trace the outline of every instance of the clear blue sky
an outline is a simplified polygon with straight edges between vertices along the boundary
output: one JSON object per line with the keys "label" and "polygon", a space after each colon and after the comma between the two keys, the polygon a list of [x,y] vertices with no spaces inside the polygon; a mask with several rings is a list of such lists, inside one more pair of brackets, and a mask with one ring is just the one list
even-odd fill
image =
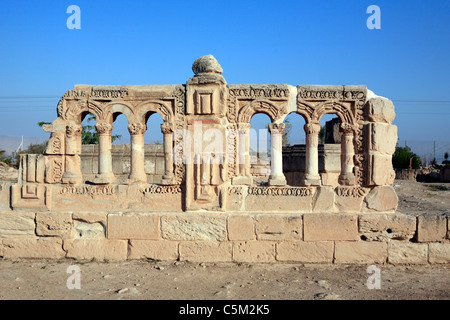
{"label": "clear blue sky", "polygon": [[[331,84],[364,84],[377,94],[392,99],[396,107],[397,117],[394,123],[399,126],[399,139],[404,140],[437,140],[450,141],[450,80],[450,0],[416,1],[367,1],[361,0],[339,1],[211,1],[86,1],[82,0],[36,1],[1,0],[0,5],[0,39],[2,46],[0,53],[0,136],[48,136],[35,124],[39,121],[53,121],[56,116],[56,105],[61,95],[75,84],[183,84],[192,76],[191,64],[200,56],[213,53],[224,69],[224,76],[229,84],[244,83]],[[381,8],[381,30],[370,30],[366,27],[367,7],[374,4]],[[66,27],[67,7],[73,4],[81,8],[81,30],[70,30]],[[127,135],[125,122],[117,125]],[[300,121],[293,128],[302,131]]]}

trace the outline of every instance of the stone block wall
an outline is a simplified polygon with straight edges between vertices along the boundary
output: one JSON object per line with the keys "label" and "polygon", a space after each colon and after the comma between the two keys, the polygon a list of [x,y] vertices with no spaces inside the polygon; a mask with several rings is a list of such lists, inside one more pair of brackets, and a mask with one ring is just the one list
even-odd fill
{"label": "stone block wall", "polygon": [[202,213],[106,212],[65,212],[1,211],[0,216],[0,256],[7,259],[26,258],[38,258],[90,260],[95,259],[99,261],[149,259],[168,261],[272,263],[396,264],[450,264],[450,242],[449,217],[415,217],[402,214],[335,214],[257,213],[253,214],[233,212],[223,213],[206,212]]}

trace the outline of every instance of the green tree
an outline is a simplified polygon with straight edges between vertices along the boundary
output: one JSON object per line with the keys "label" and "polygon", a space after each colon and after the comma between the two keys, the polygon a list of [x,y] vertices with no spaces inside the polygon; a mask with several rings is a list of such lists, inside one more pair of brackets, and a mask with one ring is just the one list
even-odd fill
{"label": "green tree", "polygon": [[421,163],[420,159],[416,154],[412,152],[411,148],[409,146],[401,147],[397,146],[395,152],[392,157],[392,161],[393,165],[394,168],[405,169],[409,169],[411,165],[411,169],[417,169],[420,167]]}
{"label": "green tree", "polygon": [[321,128],[318,135],[319,140],[319,144],[324,144],[325,142],[325,126],[321,126]]}
{"label": "green tree", "polygon": [[285,128],[282,135],[282,147],[290,146],[289,145],[289,137],[292,129],[292,125],[289,119],[290,118],[286,118],[284,122],[285,126]]}

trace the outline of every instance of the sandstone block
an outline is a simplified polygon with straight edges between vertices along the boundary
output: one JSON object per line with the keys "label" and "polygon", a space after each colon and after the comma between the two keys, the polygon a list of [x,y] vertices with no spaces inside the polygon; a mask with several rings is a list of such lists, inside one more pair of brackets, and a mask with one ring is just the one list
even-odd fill
{"label": "sandstone block", "polygon": [[0,213],[0,239],[14,238],[18,238],[35,237],[35,213],[27,212],[16,212],[12,213]]}
{"label": "sandstone block", "polygon": [[335,204],[338,211],[339,212],[360,212],[362,207],[363,201],[363,197],[344,197],[336,196]]}
{"label": "sandstone block", "polygon": [[72,217],[73,220],[78,220],[83,221],[89,223],[100,223],[104,226],[106,227],[107,225],[107,213],[105,212],[73,212]]}
{"label": "sandstone block", "polygon": [[335,244],[335,263],[354,264],[373,264],[371,263],[381,264],[386,262],[388,253],[387,248],[387,242],[354,242],[344,241],[346,242],[337,241]]}
{"label": "sandstone block", "polygon": [[422,244],[409,242],[397,241],[390,241],[388,247],[388,262],[395,264],[424,264],[428,262],[428,244]]}
{"label": "sandstone block", "polygon": [[72,236],[72,213],[47,213],[49,212],[42,213],[38,212],[36,215],[36,234],[39,236],[56,236],[60,237],[64,239]]}
{"label": "sandstone block", "polygon": [[177,260],[179,255],[178,250],[178,242],[161,240],[130,240],[129,248],[129,252],[128,259],[149,259],[171,261]]}
{"label": "sandstone block", "polygon": [[374,185],[392,185],[395,178],[395,172],[392,166],[392,155],[385,155],[377,153],[369,155],[369,184]]}
{"label": "sandstone block", "polygon": [[223,241],[227,239],[227,221],[226,216],[215,213],[211,214],[195,213],[185,213],[178,215],[168,215],[162,216],[161,220],[162,238],[169,240],[210,240]]}
{"label": "sandstone block", "polygon": [[56,259],[63,258],[65,254],[62,248],[63,244],[61,238],[50,237],[52,238],[35,238],[13,239],[3,239],[3,254],[4,258],[41,258]]}
{"label": "sandstone block", "polygon": [[370,150],[378,152],[384,154],[392,155],[395,151],[396,146],[398,137],[397,136],[397,126],[381,123],[370,123]]}
{"label": "sandstone block", "polygon": [[81,239],[76,239],[74,240],[64,240],[63,249],[67,252],[65,257],[80,260],[89,260],[94,259],[102,261],[103,260],[115,260],[117,261],[126,260],[127,256],[127,249],[128,245],[126,240],[103,240],[105,239],[97,240],[91,239],[87,240]]}
{"label": "sandstone block", "polygon": [[365,202],[367,206],[367,208],[373,210],[382,212],[393,211],[397,210],[398,202],[398,198],[395,191],[393,187],[389,186],[379,186],[373,188],[368,194],[365,198]]}
{"label": "sandstone block", "polygon": [[260,214],[255,216],[256,235],[258,240],[302,240],[302,217],[298,215],[270,214]]}
{"label": "sandstone block", "polygon": [[417,242],[426,242],[441,241],[445,239],[447,230],[447,221],[446,217],[442,216],[419,216],[417,219]]}
{"label": "sandstone block", "polygon": [[286,261],[306,263],[332,263],[333,261],[334,245],[333,241],[320,241],[314,242],[292,241],[284,241],[277,244],[276,249],[277,253],[276,257],[278,261]]}
{"label": "sandstone block", "polygon": [[227,262],[232,261],[232,242],[206,241],[189,241],[187,242],[180,242],[180,260],[183,260],[199,262]]}
{"label": "sandstone block", "polygon": [[359,231],[362,235],[364,240],[373,241],[386,241],[390,239],[403,240],[408,240],[413,238],[416,230],[416,217],[410,216],[403,214],[364,214],[359,216]]}
{"label": "sandstone block", "polygon": [[373,122],[379,122],[391,124],[395,117],[394,105],[391,100],[381,97],[372,98],[367,102],[369,114],[369,120]]}
{"label": "sandstone block", "polygon": [[253,216],[247,215],[239,215],[233,214],[228,217],[228,240],[256,240],[255,226],[255,222]]}
{"label": "sandstone block", "polygon": [[233,261],[240,262],[275,262],[275,242],[269,241],[243,241],[241,242],[233,242]]}
{"label": "sandstone block", "polygon": [[129,214],[108,214],[108,230],[107,235],[108,239],[143,239],[156,240],[161,238],[160,227],[160,215],[143,213],[131,213]]}
{"label": "sandstone block", "polygon": [[84,221],[74,220],[74,224],[73,229],[74,237],[78,239],[105,239],[105,229],[104,227],[100,222],[96,222],[90,223]]}
{"label": "sandstone block", "polygon": [[448,243],[430,243],[429,246],[429,262],[432,263],[441,263],[446,264],[450,263],[450,244]]}
{"label": "sandstone block", "polygon": [[357,221],[357,216],[353,215],[339,214],[305,214],[303,217],[304,241],[320,241],[343,240],[359,240]]}
{"label": "sandstone block", "polygon": [[332,187],[328,186],[322,186],[318,188],[317,189],[313,206],[313,212],[332,212],[334,211],[334,207],[335,193]]}

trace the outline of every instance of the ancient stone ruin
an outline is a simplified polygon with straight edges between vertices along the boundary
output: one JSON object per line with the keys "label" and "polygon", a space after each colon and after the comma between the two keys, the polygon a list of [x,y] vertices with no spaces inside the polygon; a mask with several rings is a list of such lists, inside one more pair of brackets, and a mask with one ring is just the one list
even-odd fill
{"label": "ancient stone ruin", "polygon": [[[375,94],[362,85],[229,85],[222,75],[222,68],[212,55],[196,59],[192,68],[194,75],[183,85],[141,85],[119,86],[78,85],[64,94],[57,106],[57,118],[43,129],[51,134],[45,155],[25,155],[21,159],[18,183],[1,185],[0,197],[2,201],[0,219],[0,255],[4,257],[97,259],[102,260],[149,259],[198,261],[368,263],[440,263],[449,261],[446,218],[418,218],[396,213],[398,201],[393,185],[395,175],[391,160],[397,141],[397,127],[392,124],[395,114],[392,102]],[[250,120],[257,112],[268,115],[271,121],[269,128],[271,141],[269,185],[257,185],[250,165],[249,142]],[[163,145],[158,151],[162,154],[160,179],[149,182],[146,170],[144,138],[148,119],[154,112],[162,116]],[[115,119],[121,114],[126,115],[130,137],[129,175],[118,180],[113,170],[111,134]],[[81,155],[81,123],[88,113],[95,115],[100,142],[88,160],[97,170],[88,176],[83,173]],[[305,134],[307,145],[291,148],[291,157],[282,153],[283,120],[291,112],[303,117]],[[341,144],[333,148],[319,145],[320,120],[324,114],[337,114],[339,124],[333,138]],[[294,173],[283,172],[283,162],[292,166],[299,165]],[[319,169],[319,157],[325,162]]]}

